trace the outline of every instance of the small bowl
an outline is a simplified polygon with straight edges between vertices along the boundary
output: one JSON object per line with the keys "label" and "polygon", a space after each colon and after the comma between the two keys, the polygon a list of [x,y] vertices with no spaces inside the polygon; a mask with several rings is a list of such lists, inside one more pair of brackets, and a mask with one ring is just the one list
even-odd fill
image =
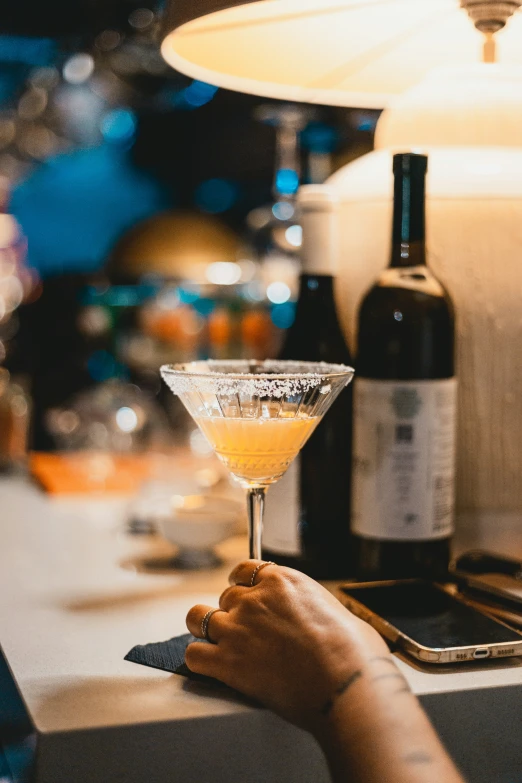
{"label": "small bowl", "polygon": [[160,519],[159,524],[160,531],[164,537],[180,549],[172,564],[176,567],[186,569],[198,569],[218,566],[222,562],[214,550],[215,546],[229,537],[237,531],[241,514],[241,503],[229,498],[201,495],[174,495],[171,502],[171,514]]}

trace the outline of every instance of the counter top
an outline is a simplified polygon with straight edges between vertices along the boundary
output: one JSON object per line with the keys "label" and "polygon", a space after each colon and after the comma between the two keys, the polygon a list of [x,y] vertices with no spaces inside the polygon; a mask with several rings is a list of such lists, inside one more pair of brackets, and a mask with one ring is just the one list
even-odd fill
{"label": "counter top", "polygon": [[[184,633],[186,612],[194,603],[216,604],[232,566],[246,554],[246,537],[231,538],[219,548],[225,564],[211,571],[146,574],[133,567],[144,560],[167,555],[170,546],[158,537],[125,534],[127,500],[102,498],[52,499],[21,478],[0,480],[0,645],[32,726],[34,778],[39,783],[66,783],[108,781],[150,781],[177,780],[201,782],[209,772],[207,752],[212,748],[212,780],[225,782],[251,780],[328,781],[324,760],[310,737],[226,689],[197,684],[176,676],[123,661],[130,647]],[[522,659],[447,667],[417,667],[401,659],[398,664],[450,745],[460,736],[457,724],[449,731],[447,720],[455,722],[455,705],[459,705],[459,722],[466,713],[469,727],[480,719],[481,710],[497,710],[494,722],[514,733],[512,758],[509,737],[487,753],[505,766],[501,774],[519,773],[513,765],[521,747]],[[459,549],[481,546],[522,556],[522,528],[515,519],[501,531],[473,525],[460,530]],[[474,774],[473,781],[504,781],[503,777],[480,777],[481,765],[473,764],[469,749],[458,760]],[[93,771],[95,758],[106,769],[99,779]],[[522,782],[522,759],[519,776],[512,783]],[[178,774],[168,776],[173,763]],[[22,772],[12,777],[22,780]]]}

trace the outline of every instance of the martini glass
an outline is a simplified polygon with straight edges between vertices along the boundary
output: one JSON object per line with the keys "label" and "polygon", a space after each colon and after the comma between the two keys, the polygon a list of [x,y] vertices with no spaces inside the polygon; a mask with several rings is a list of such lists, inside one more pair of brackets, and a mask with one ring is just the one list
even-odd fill
{"label": "martini glass", "polygon": [[262,524],[265,493],[269,486],[280,479],[339,394],[353,377],[353,369],[343,365],[320,363],[287,361],[210,360],[163,366],[160,373],[173,393],[178,396],[214,449],[218,457],[247,493],[249,528],[249,557],[261,559]]}

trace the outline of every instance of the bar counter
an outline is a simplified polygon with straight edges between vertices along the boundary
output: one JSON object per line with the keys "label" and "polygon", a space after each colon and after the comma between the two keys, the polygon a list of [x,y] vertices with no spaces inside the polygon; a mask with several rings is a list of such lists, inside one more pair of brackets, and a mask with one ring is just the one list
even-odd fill
{"label": "bar counter", "polygon": [[[322,754],[311,737],[227,689],[205,685],[124,661],[125,654],[136,644],[162,640],[186,631],[184,620],[188,608],[196,603],[216,604],[230,568],[246,553],[246,538],[234,537],[220,547],[225,564],[211,571],[147,574],[134,567],[145,559],[164,555],[169,547],[156,536],[130,536],[123,531],[128,501],[122,498],[52,499],[23,478],[0,480],[0,643],[4,658],[0,662],[0,730],[3,740],[0,752],[0,781],[45,783],[207,783],[327,783],[329,777]],[[422,667],[399,659],[399,666],[422,701],[440,734],[470,783],[522,783],[522,660],[498,661],[448,667]],[[514,556],[522,556],[522,528],[515,519],[499,527],[482,526],[471,519],[460,527],[457,549],[483,546]]]}

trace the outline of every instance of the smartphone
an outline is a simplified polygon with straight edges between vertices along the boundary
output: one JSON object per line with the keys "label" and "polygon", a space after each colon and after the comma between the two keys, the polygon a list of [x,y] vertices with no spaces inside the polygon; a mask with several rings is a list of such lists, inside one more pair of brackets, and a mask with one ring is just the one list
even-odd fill
{"label": "smartphone", "polygon": [[342,585],[340,588],[340,601],[357,616],[367,621],[386,639],[417,659],[427,663],[440,664],[522,656],[522,634],[496,619],[481,612],[463,600],[452,595],[441,586],[420,580],[396,580],[392,581]]}
{"label": "smartphone", "polygon": [[460,588],[476,600],[483,600],[489,604],[490,608],[497,608],[520,614],[520,620],[522,624],[522,561],[480,550],[466,552],[451,563],[450,571]]}

